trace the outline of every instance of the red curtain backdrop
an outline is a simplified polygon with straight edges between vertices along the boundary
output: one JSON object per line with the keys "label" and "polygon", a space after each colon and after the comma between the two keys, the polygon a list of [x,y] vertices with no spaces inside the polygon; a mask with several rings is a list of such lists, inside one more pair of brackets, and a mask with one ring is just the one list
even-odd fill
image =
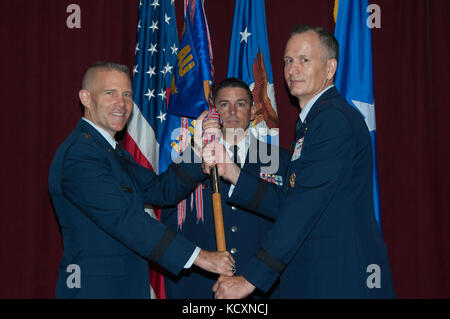
{"label": "red curtain backdrop", "polygon": [[[96,60],[109,60],[133,66],[136,31],[138,0],[25,0],[0,2],[0,15],[3,112],[1,129],[3,144],[0,213],[0,298],[53,298],[58,265],[62,252],[62,240],[47,188],[48,169],[55,150],[74,127],[81,115],[77,94],[81,84],[81,78],[87,66]],[[448,146],[447,122],[450,117],[450,109],[444,93],[449,86],[450,22],[447,16],[450,9],[449,0],[375,0],[381,9],[381,28],[373,30],[374,81],[377,133],[377,144],[383,233],[389,252],[396,292],[400,298],[423,298],[450,297],[450,242],[450,205],[446,198],[450,192],[449,174],[450,152]],[[320,25],[334,31],[332,15],[334,0],[265,0],[268,30],[280,126],[280,144],[288,148],[293,136],[294,121],[299,109],[290,102],[283,80],[283,52],[289,31],[295,24],[304,23]],[[230,38],[235,2],[206,0],[205,6],[210,28],[217,82],[226,76]],[[79,5],[81,12],[81,28],[69,29],[66,24],[68,6],[73,3]],[[182,28],[183,0],[175,0],[178,28]]]}

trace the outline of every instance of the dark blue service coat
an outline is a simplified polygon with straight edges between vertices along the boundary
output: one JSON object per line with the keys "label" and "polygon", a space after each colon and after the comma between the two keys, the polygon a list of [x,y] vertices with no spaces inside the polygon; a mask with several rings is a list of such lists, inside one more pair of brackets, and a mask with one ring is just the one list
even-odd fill
{"label": "dark blue service coat", "polygon": [[[195,245],[182,237],[169,230],[144,211],[144,203],[163,206],[176,204],[191,191],[204,176],[199,165],[189,164],[171,165],[165,174],[158,176],[149,170],[135,163],[130,154],[124,150],[122,154],[117,153],[101,134],[86,121],[80,120],[76,128],[58,149],[54,157],[49,174],[49,188],[63,236],[64,251],[60,265],[55,297],[64,298],[150,298],[148,259],[155,261],[170,272],[179,273],[195,249]],[[81,286],[77,288],[67,283],[68,276],[75,274],[71,265],[77,266],[80,271]]]}
{"label": "dark blue service coat", "polygon": [[[240,275],[244,267],[259,247],[262,239],[273,225],[273,221],[258,214],[249,212],[237,206],[231,205],[228,201],[228,195],[230,184],[221,180],[220,185],[225,234],[227,249],[232,255],[236,262],[237,270],[236,274]],[[186,199],[186,218],[182,228],[177,230],[177,207],[163,210],[161,214],[161,222],[203,248],[210,250],[216,250],[215,228],[211,195],[210,180],[209,178],[203,182],[203,201],[204,217],[203,221],[198,221],[195,202],[191,210],[191,196]],[[181,272],[178,276],[167,274],[165,278],[166,298],[183,299],[187,298],[196,299],[213,298],[212,287],[219,276],[204,271],[198,268],[192,268]],[[289,161],[289,152],[281,148],[277,148],[279,155],[271,151],[271,146],[258,141],[252,137],[244,166],[248,173],[257,178],[261,178],[261,168],[270,165],[267,161],[270,157],[256,156],[256,161],[250,161],[250,154],[264,154],[276,156],[279,162],[278,170],[272,173],[282,178]],[[279,296],[275,284],[268,294],[258,291],[254,293],[252,297],[276,298]],[[271,158],[272,162],[276,158]]]}
{"label": "dark blue service coat", "polygon": [[335,87],[327,90],[313,105],[302,126],[303,142],[300,158],[290,162],[285,178],[284,188],[277,187],[255,178],[243,169],[230,201],[234,203],[276,219],[274,226],[265,237],[260,248],[243,270],[243,276],[258,288],[267,291],[276,280],[280,277],[280,298],[395,298],[387,251],[374,215],[372,183],[372,149],[370,136],[363,117],[340,96]]}

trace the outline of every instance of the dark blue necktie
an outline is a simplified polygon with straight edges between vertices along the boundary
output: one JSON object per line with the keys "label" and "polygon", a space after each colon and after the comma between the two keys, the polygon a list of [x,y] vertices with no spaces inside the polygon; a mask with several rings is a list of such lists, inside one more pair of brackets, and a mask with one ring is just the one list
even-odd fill
{"label": "dark blue necktie", "polygon": [[233,154],[233,158],[232,159],[234,163],[238,164],[240,163],[240,159],[238,151],[239,151],[239,147],[236,145],[234,145],[230,147],[230,151],[231,150]]}
{"label": "dark blue necktie", "polygon": [[124,155],[123,151],[119,143],[116,143],[115,152],[116,150],[116,153],[120,156],[118,157],[123,157]]}
{"label": "dark blue necktie", "polygon": [[304,132],[303,128],[303,124],[300,117],[299,116],[295,124],[295,139],[296,141],[303,136]]}

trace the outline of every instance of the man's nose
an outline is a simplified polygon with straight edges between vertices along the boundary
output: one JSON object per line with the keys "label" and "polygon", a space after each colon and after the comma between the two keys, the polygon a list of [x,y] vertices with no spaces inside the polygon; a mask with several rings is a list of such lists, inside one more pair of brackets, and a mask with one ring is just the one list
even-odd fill
{"label": "man's nose", "polygon": [[288,73],[289,75],[296,74],[299,72],[299,68],[297,63],[294,62],[292,63],[288,66],[287,74]]}
{"label": "man's nose", "polygon": [[231,114],[236,114],[237,110],[237,105],[235,104],[231,104],[230,111]]}
{"label": "man's nose", "polygon": [[126,102],[126,100],[124,99],[126,99],[123,95],[119,95],[116,101],[116,105],[121,106],[125,106]]}
{"label": "man's nose", "polygon": [[295,59],[294,60],[291,64],[291,71],[290,69],[291,74],[301,74],[303,72],[304,66],[302,60],[299,58]]}

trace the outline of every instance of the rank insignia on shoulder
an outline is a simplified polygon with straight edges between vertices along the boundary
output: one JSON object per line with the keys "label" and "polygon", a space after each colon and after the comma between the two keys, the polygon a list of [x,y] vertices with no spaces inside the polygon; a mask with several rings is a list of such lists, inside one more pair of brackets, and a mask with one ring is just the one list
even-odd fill
{"label": "rank insignia on shoulder", "polygon": [[294,151],[292,156],[291,161],[295,161],[296,160],[300,157],[303,143],[304,139],[304,137],[303,137],[297,141],[295,146]]}
{"label": "rank insignia on shoulder", "polygon": [[270,174],[260,173],[260,178],[268,182],[273,183],[279,186],[283,186],[283,180],[282,176],[273,174]]}
{"label": "rank insignia on shoulder", "polygon": [[290,184],[291,188],[294,188],[295,184],[296,174],[294,173],[292,173],[289,179]]}
{"label": "rank insignia on shoulder", "polygon": [[88,133],[84,133],[83,136],[85,139],[90,139],[91,137],[92,136]]}

